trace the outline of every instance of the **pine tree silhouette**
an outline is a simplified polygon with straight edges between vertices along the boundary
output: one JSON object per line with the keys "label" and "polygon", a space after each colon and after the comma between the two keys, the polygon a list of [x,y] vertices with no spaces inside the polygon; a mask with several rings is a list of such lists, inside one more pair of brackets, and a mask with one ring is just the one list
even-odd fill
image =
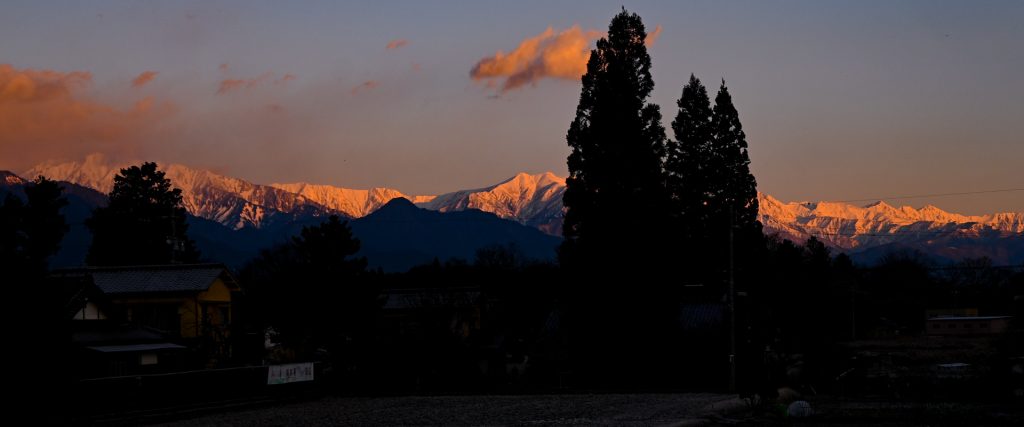
{"label": "pine tree silhouette", "polygon": [[91,217],[85,221],[94,236],[86,258],[87,264],[97,266],[162,264],[196,262],[200,256],[194,242],[187,237],[187,213],[183,206],[181,190],[174,188],[163,172],[158,170],[155,163],[148,162],[138,166],[133,166],[122,170],[114,179],[114,186],[109,196],[109,206],[96,209]]}
{"label": "pine tree silhouette", "polygon": [[650,71],[651,62],[644,43],[647,35],[640,17],[622,10],[611,22],[607,37],[599,40],[589,59],[575,118],[568,131],[567,142],[572,151],[568,158],[569,175],[564,200],[566,211],[563,232],[566,239],[561,252],[562,263],[569,266],[607,267],[627,262],[637,267],[651,265],[654,236],[660,234],[668,208],[662,173],[665,138],[659,107],[646,102],[654,86]]}

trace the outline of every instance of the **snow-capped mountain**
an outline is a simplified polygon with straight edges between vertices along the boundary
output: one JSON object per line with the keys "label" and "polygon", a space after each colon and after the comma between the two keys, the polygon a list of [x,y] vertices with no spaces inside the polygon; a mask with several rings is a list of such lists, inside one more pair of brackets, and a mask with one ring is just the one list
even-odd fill
{"label": "snow-capped mountain", "polygon": [[325,185],[303,183],[283,184],[270,184],[274,187],[299,194],[321,205],[347,214],[357,219],[372,213],[393,199],[406,198],[422,208],[443,212],[451,212],[474,209],[492,213],[504,219],[510,219],[556,236],[561,234],[562,212],[562,195],[565,189],[565,179],[548,172],[534,175],[521,173],[498,184],[478,189],[457,191],[436,196],[429,195],[411,196],[390,188],[372,188],[368,190],[357,190]]}
{"label": "snow-capped mountain", "polygon": [[[255,184],[240,179],[227,177],[205,170],[195,169],[179,164],[158,164],[175,187],[182,190],[183,203],[190,214],[220,223],[231,228],[238,229],[249,227],[262,229],[268,222],[288,221],[303,217],[324,215],[332,211],[298,194],[268,186]],[[129,164],[111,164],[102,155],[89,155],[83,162],[44,163],[29,170],[23,175],[28,176],[42,175],[54,180],[66,181],[107,193],[112,189],[114,176]]]}
{"label": "snow-capped mountain", "polygon": [[[443,212],[476,209],[527,225],[556,236],[560,235],[563,215],[562,197],[565,191],[565,179],[551,173],[533,174],[521,173],[498,184],[477,189],[457,191],[436,196],[411,196],[390,188],[353,189],[306,183],[261,185],[177,164],[160,165],[176,187],[181,188],[185,206],[192,215],[217,222],[234,229],[266,227],[270,223],[285,224],[330,214],[338,214],[351,218],[363,218],[396,198],[406,198],[422,208]],[[946,212],[934,206],[926,206],[919,209],[907,206],[897,207],[881,202],[860,206],[837,202],[783,202],[765,194],[759,194],[760,218],[766,233],[775,233],[800,243],[812,235],[843,252],[855,253],[882,249],[896,245],[924,248],[928,252],[954,257],[964,253],[964,247],[972,247],[972,257],[996,240],[1010,238],[1024,241],[1024,213],[1001,213],[973,216]],[[24,177],[46,176],[52,179],[66,181],[108,193],[114,177],[124,165],[112,165],[101,156],[91,155],[82,162],[46,163],[25,172]],[[17,176],[9,174],[0,177],[5,180],[21,180]]]}
{"label": "snow-capped mountain", "polygon": [[[565,180],[549,172],[535,175],[521,173],[499,184],[474,190],[464,190],[436,196],[429,195],[411,196],[390,188],[350,189],[326,185],[303,183],[261,185],[178,164],[159,165],[174,186],[181,189],[185,207],[192,215],[217,222],[235,229],[248,227],[261,228],[269,221],[284,221],[297,216],[319,216],[334,213],[353,218],[366,216],[395,198],[405,198],[423,208],[445,212],[477,209],[536,228],[553,235],[560,235],[562,208],[561,199],[565,186]],[[26,172],[24,176],[44,175],[51,179],[72,182],[107,194],[112,189],[114,175],[129,164],[113,164],[102,156],[94,154],[79,162],[51,162],[40,164]]]}
{"label": "snow-capped mountain", "polygon": [[435,196],[412,196],[406,195],[397,190],[386,188],[373,188],[366,190],[351,189],[319,184],[297,183],[286,184],[274,183],[269,186],[300,195],[323,206],[343,213],[354,218],[360,218],[372,213],[395,198],[404,198],[416,203],[423,203],[432,200]]}
{"label": "snow-capped mountain", "polygon": [[23,178],[8,171],[0,171],[0,186],[10,186],[23,185],[27,182]]}
{"label": "snow-capped mountain", "polygon": [[895,243],[905,243],[932,244],[954,238],[965,239],[978,238],[1009,237],[1024,233],[1024,213],[1000,213],[977,216],[971,216],[949,213],[930,205],[917,209],[909,206],[895,207],[880,201],[862,207],[846,203],[826,202],[796,202],[784,203],[766,194],[759,194],[759,217],[767,233],[776,232],[795,241],[802,241],[813,236],[834,247],[853,252],[863,251],[875,247]]}
{"label": "snow-capped mountain", "polygon": [[525,225],[533,226],[551,235],[561,235],[563,211],[562,197],[565,191],[565,178],[559,177],[550,172],[534,175],[520,173],[509,179],[498,184],[480,189],[459,191],[440,195],[427,202],[418,204],[424,208],[444,212],[475,209],[493,213],[502,218],[515,220]]}

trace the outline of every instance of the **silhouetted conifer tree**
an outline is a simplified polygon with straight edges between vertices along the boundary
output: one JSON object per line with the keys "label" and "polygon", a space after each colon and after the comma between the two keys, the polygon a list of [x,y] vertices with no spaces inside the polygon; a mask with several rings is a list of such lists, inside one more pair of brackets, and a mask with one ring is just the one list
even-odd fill
{"label": "silhouetted conifer tree", "polygon": [[64,385],[65,366],[69,364],[67,346],[70,342],[70,332],[67,323],[66,300],[59,287],[50,286],[43,281],[47,273],[49,258],[58,251],[67,227],[61,210],[67,203],[58,184],[41,176],[24,186],[24,201],[10,192],[0,206],[0,279],[9,300],[15,302],[8,310],[11,319],[23,322],[10,330],[8,340],[20,343],[20,347],[10,352],[18,369],[13,370],[11,377],[16,385],[26,384],[19,396],[31,404],[58,396]]}
{"label": "silhouetted conifer tree", "polygon": [[46,273],[49,258],[59,250],[61,241],[68,228],[61,210],[68,202],[63,196],[63,189],[55,182],[41,176],[24,187],[25,201],[10,192],[0,207],[0,262],[5,263],[5,273],[19,272],[22,279],[30,277],[40,278]]}
{"label": "silhouetted conifer tree", "polygon": [[589,59],[575,118],[567,134],[567,142],[572,151],[568,158],[569,175],[564,200],[566,211],[563,233],[566,239],[562,249],[562,263],[606,267],[627,263],[638,269],[650,267],[654,241],[663,231],[666,202],[662,172],[665,139],[659,107],[646,102],[654,86],[650,71],[651,62],[644,43],[647,34],[640,17],[622,10],[611,22],[607,37],[599,40]]}
{"label": "silhouetted conifer tree", "polygon": [[340,348],[353,340],[357,342],[365,339],[372,328],[373,313],[379,306],[377,299],[379,292],[366,275],[367,260],[363,257],[354,257],[360,248],[360,242],[353,235],[348,223],[336,216],[332,216],[320,225],[306,227],[290,242],[264,251],[244,268],[241,276],[257,309],[262,326],[273,328],[278,341],[299,352],[299,357],[311,357],[315,349],[323,348],[331,349],[334,357],[352,356]]}
{"label": "silhouetted conifer tree", "polygon": [[715,231],[706,226],[712,216],[709,202],[716,194],[713,181],[717,172],[712,169],[716,164],[713,142],[712,111],[706,89],[692,73],[689,82],[684,86],[681,97],[677,100],[678,112],[672,124],[674,139],[669,141],[665,168],[667,179],[667,187],[672,199],[673,215],[675,219],[675,229],[679,237],[691,245],[702,246],[706,243],[707,233]]}
{"label": "silhouetted conifer tree", "polygon": [[[756,182],[750,171],[746,138],[735,107],[724,81],[715,99],[715,105],[712,110],[706,87],[692,74],[677,103],[679,109],[672,125],[675,138],[669,142],[666,166],[667,188],[672,197],[675,235],[688,246],[684,256],[704,280],[714,284],[724,283],[730,255],[735,269],[742,270],[748,268],[751,259],[763,244],[760,224],[757,219],[758,209]],[[730,237],[734,248],[731,255],[729,249]]]}
{"label": "silhouetted conifer tree", "polygon": [[718,185],[711,193],[713,197],[709,202],[713,215],[720,218],[731,216],[731,224],[742,236],[750,238],[749,234],[759,237],[761,233],[761,224],[757,221],[758,207],[756,181],[749,168],[750,162],[745,134],[731,96],[723,80],[715,101],[712,117],[712,136],[713,166],[711,183]]}
{"label": "silhouetted conifer tree", "polygon": [[109,206],[96,209],[92,217],[86,220],[86,225],[93,233],[93,240],[87,255],[87,264],[97,266],[161,264],[180,262],[197,262],[199,255],[194,242],[187,237],[186,211],[182,204],[181,190],[174,188],[163,172],[158,170],[155,163],[147,162],[140,166],[133,166],[122,170],[114,179],[114,186],[109,196]]}
{"label": "silhouetted conifer tree", "polygon": [[560,261],[568,276],[568,324],[571,329],[570,354],[585,379],[598,384],[639,384],[665,381],[672,376],[665,368],[672,368],[674,353],[665,349],[679,342],[671,334],[677,324],[678,301],[670,296],[673,288],[671,276],[678,274],[665,249],[669,207],[663,170],[665,155],[665,132],[659,107],[647,102],[654,85],[650,72],[651,62],[645,43],[647,33],[640,17],[623,10],[611,20],[607,37],[599,40],[589,59],[575,118],[566,134],[569,147],[567,188],[563,199],[566,210],[563,232],[565,240],[560,250]]}

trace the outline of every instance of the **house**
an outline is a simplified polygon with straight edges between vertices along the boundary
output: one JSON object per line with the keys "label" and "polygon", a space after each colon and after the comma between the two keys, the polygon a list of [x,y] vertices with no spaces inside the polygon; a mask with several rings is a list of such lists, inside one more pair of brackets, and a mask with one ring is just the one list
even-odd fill
{"label": "house", "polygon": [[963,336],[996,335],[1006,332],[1009,328],[1012,316],[939,316],[926,319],[926,334],[936,336]]}
{"label": "house", "polygon": [[237,282],[222,264],[182,264],[172,265],[110,267],[96,267],[55,270],[50,277],[51,282],[62,287],[66,298],[65,308],[72,325],[73,344],[88,356],[82,359],[94,361],[86,371],[95,374],[119,375],[163,371],[195,366],[197,359],[207,366],[225,361],[231,356],[231,327],[234,295],[240,291]]}

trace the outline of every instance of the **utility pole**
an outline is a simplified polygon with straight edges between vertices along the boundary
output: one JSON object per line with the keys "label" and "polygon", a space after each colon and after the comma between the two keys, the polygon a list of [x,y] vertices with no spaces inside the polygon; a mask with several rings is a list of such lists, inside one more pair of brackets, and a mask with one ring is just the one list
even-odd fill
{"label": "utility pole", "polygon": [[736,321],[735,298],[734,263],[734,217],[732,203],[729,206],[729,245],[728,300],[730,319],[730,344],[729,365],[730,369],[729,388],[730,392],[736,392]]}

